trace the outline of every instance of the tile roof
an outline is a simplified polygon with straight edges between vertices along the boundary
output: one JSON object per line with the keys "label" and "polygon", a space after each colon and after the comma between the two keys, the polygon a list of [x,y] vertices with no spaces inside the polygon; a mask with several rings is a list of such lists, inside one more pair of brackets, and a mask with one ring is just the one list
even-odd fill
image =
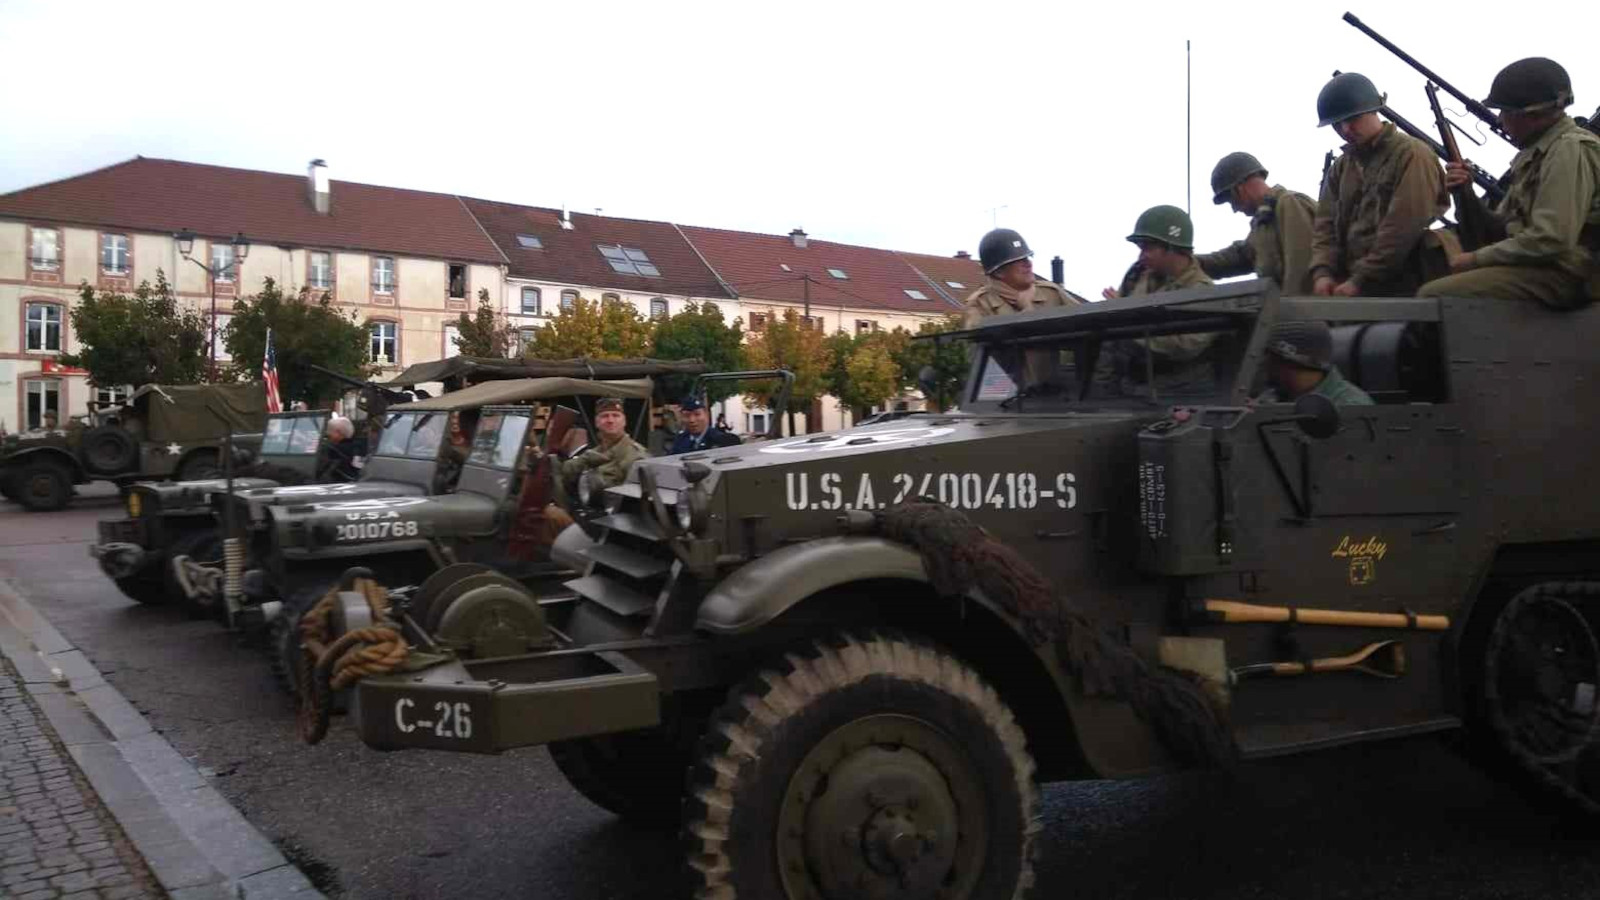
{"label": "tile roof", "polygon": [[339,181],[331,181],[331,211],[319,216],[308,202],[306,177],[158,159],[136,158],[81,175],[0,195],[0,216],[167,234],[188,228],[205,237],[228,237],[242,230],[250,240],[266,244],[384,252],[412,256],[495,264],[506,261],[456,196]]}
{"label": "tile roof", "polygon": [[[790,237],[682,225],[684,234],[722,279],[744,298],[802,303],[805,296],[804,276],[810,275],[810,301],[818,306],[874,307],[907,312],[942,313],[954,310],[958,305],[931,290],[919,273],[892,251],[810,239],[805,248],[797,248]],[[917,290],[928,298],[921,301],[906,295],[905,290]],[[837,269],[849,276],[845,279],[835,278],[828,270]]]}
{"label": "tile roof", "polygon": [[933,283],[934,288],[958,304],[968,295],[983,285],[985,277],[980,262],[971,258],[949,257],[903,252],[896,252],[899,257],[914,268],[929,281]]}
{"label": "tile roof", "polygon": [[[465,197],[462,201],[508,258],[510,276],[650,294],[669,294],[713,298],[732,297],[675,226],[669,223],[570,213],[571,230],[560,228],[560,211]],[[617,273],[597,249],[599,245],[621,246],[642,251],[661,274],[657,277]],[[543,249],[523,248],[518,240],[519,233],[537,237]]]}

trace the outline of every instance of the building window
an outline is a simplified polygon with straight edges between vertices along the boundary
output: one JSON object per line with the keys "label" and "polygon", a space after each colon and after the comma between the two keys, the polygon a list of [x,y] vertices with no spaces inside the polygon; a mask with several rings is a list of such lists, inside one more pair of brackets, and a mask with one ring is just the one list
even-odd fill
{"label": "building window", "polygon": [[60,419],[61,405],[59,379],[39,379],[25,381],[25,395],[24,424],[27,429],[38,429],[44,427],[44,415],[48,412],[56,416],[58,428],[61,424]]}
{"label": "building window", "polygon": [[618,274],[639,275],[658,278],[661,273],[642,250],[616,245],[597,245],[601,254]]}
{"label": "building window", "polygon": [[664,319],[668,317],[669,310],[668,301],[662,297],[655,297],[650,300],[650,314],[652,318],[660,319]]}
{"label": "building window", "polygon": [[374,293],[388,295],[392,295],[394,291],[395,279],[395,270],[393,258],[385,257],[374,257],[372,268],[372,284]]}
{"label": "building window", "polygon": [[444,330],[444,340],[443,357],[448,358],[459,355],[461,351],[459,346],[460,330],[458,325],[445,325]]}
{"label": "building window", "polygon": [[966,284],[956,281],[946,281],[947,286],[958,290],[962,290],[966,288]]}
{"label": "building window", "polygon": [[807,330],[822,330],[822,318],[814,316],[801,316],[799,320],[801,328]]}
{"label": "building window", "polygon": [[579,295],[576,290],[562,290],[560,297],[560,307],[562,311],[569,311],[574,309]]}
{"label": "building window", "polygon": [[753,313],[750,314],[750,332],[757,332],[764,331],[767,325],[769,314],[765,313]]}
{"label": "building window", "polygon": [[721,311],[717,304],[708,301],[701,303],[701,311],[706,314],[714,314],[721,315]]}
{"label": "building window", "polygon": [[844,270],[836,268],[830,268],[826,271],[834,278],[844,280],[848,280],[849,276]]}
{"label": "building window", "polygon": [[515,355],[523,355],[526,350],[534,343],[537,330],[536,328],[522,328],[516,334],[517,341],[515,348]]}
{"label": "building window", "polygon": [[59,232],[53,229],[36,229],[32,230],[30,257],[31,267],[36,270],[55,271],[59,269],[60,263]]}
{"label": "building window", "polygon": [[97,406],[101,409],[113,408],[122,406],[131,394],[131,386],[119,386],[101,387],[97,386],[95,389]]}
{"label": "building window", "polygon": [[227,349],[227,338],[233,315],[218,313],[215,318],[215,328],[213,332],[213,354],[215,359],[221,361],[232,359]]}
{"label": "building window", "polygon": [[619,294],[612,292],[602,293],[601,300],[602,304],[613,303],[621,303],[621,298]]}
{"label": "building window", "polygon": [[877,322],[871,320],[855,320],[855,330],[858,335],[871,332],[878,330]]}
{"label": "building window", "polygon": [[386,365],[398,365],[398,325],[394,322],[383,321],[369,323],[370,339],[370,347],[369,358],[371,362]]}
{"label": "building window", "polygon": [[129,240],[126,235],[116,234],[102,234],[101,239],[101,267],[106,274],[115,275],[126,275],[129,271]]}
{"label": "building window", "polygon": [[541,315],[541,294],[539,288],[533,287],[522,287],[521,292],[521,314],[526,315]]}
{"label": "building window", "polygon": [[780,263],[780,269],[785,272],[792,272],[791,268],[788,264]]}
{"label": "building window", "polygon": [[57,303],[31,302],[25,305],[25,351],[63,352],[63,307]]}
{"label": "building window", "polygon": [[310,267],[309,281],[312,288],[320,290],[332,290],[334,277],[332,259],[332,254],[328,252],[312,251],[310,255],[309,263]]}
{"label": "building window", "polygon": [[453,299],[464,299],[467,294],[467,266],[460,264],[450,264],[447,269],[448,279],[448,296]]}
{"label": "building window", "polygon": [[210,264],[215,282],[220,284],[231,283],[235,280],[234,264],[235,260],[234,248],[231,244],[221,243],[213,243],[210,248]]}
{"label": "building window", "polygon": [[517,234],[516,239],[521,247],[527,249],[542,249],[542,242],[538,237],[530,234]]}
{"label": "building window", "polygon": [[747,412],[745,416],[746,434],[766,434],[770,428],[770,412]]}
{"label": "building window", "polygon": [[927,294],[919,290],[909,289],[903,289],[904,293],[910,298],[916,300],[928,300]]}

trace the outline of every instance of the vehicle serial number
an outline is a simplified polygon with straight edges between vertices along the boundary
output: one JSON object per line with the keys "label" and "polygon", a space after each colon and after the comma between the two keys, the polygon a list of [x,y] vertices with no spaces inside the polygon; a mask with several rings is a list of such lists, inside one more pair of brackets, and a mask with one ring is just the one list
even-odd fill
{"label": "vehicle serial number", "polygon": [[336,539],[341,540],[368,540],[395,537],[412,537],[420,533],[417,521],[378,521],[336,525]]}
{"label": "vehicle serial number", "polygon": [[1041,475],[1030,472],[987,473],[902,473],[875,478],[868,474],[786,472],[786,503],[790,510],[876,510],[921,497],[932,497],[952,508],[970,510],[1027,510],[1050,505],[1060,509],[1074,509],[1077,500],[1075,474],[1068,472]]}
{"label": "vehicle serial number", "polygon": [[400,698],[395,701],[394,716],[396,726],[401,733],[411,734],[419,730],[431,731],[432,735],[440,738],[466,740],[472,738],[473,730],[470,704],[463,702],[436,701],[432,705],[434,715],[432,719],[416,718],[415,703],[411,698]]}

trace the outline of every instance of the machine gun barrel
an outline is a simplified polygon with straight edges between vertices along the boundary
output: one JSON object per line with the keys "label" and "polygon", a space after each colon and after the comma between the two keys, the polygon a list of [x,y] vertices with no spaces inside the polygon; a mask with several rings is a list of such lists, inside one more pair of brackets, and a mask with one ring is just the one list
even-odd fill
{"label": "machine gun barrel", "polygon": [[370,381],[364,381],[315,364],[309,364],[310,368],[341,383],[358,390],[376,392],[387,401],[392,403],[405,402],[408,398],[404,393],[391,390]]}
{"label": "machine gun barrel", "polygon": [[1461,91],[1349,12],[1345,12],[1342,19],[1362,32],[1462,103],[1469,112],[1482,121],[1499,137],[1515,146],[1510,136],[1501,128],[1497,114]]}

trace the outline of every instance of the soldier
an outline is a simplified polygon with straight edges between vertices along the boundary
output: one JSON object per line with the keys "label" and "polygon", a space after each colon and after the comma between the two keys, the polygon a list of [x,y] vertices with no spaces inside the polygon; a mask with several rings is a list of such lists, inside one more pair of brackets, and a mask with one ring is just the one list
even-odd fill
{"label": "soldier", "polygon": [[1195,259],[1208,276],[1220,278],[1251,274],[1276,281],[1286,294],[1309,294],[1312,290],[1310,263],[1313,227],[1316,211],[1315,200],[1279,185],[1267,186],[1268,172],[1252,154],[1236,151],[1225,156],[1215,165],[1211,178],[1215,204],[1229,203],[1234,211],[1249,216],[1251,220],[1249,236],[1219,251],[1198,255]]}
{"label": "soldier", "polygon": [[[1193,223],[1187,213],[1175,206],[1161,205],[1149,209],[1140,215],[1128,240],[1139,247],[1140,257],[1127,272],[1120,288],[1106,288],[1102,295],[1107,299],[1134,297],[1213,284],[1211,279],[1193,257]],[[1209,332],[1162,336],[1134,342],[1141,347],[1147,347],[1156,356],[1172,362],[1184,362],[1198,356],[1210,346],[1215,336]]]}
{"label": "soldier", "polygon": [[[1600,299],[1600,139],[1577,125],[1563,110],[1574,101],[1570,79],[1564,68],[1550,59],[1528,58],[1507,66],[1496,77],[1484,105],[1500,109],[1500,123],[1520,149],[1502,182],[1507,186],[1505,198],[1490,214],[1501,239],[1473,251],[1451,256],[1450,267],[1456,273],[1427,283],[1418,295],[1484,297],[1537,301],[1559,308],[1569,308]],[[1470,185],[1470,174],[1465,164],[1451,163],[1446,177],[1451,188]],[[1468,202],[1480,202],[1474,193]]]}
{"label": "soldier", "polygon": [[1335,405],[1372,405],[1374,401],[1358,386],[1344,378],[1337,367],[1332,364],[1332,336],[1327,324],[1320,321],[1290,321],[1276,324],[1270,332],[1266,346],[1268,383],[1273,389],[1261,399],[1265,402],[1291,402],[1309,392],[1327,396]]}
{"label": "soldier", "polygon": [[574,482],[590,470],[598,471],[603,487],[610,487],[622,483],[635,462],[648,456],[647,451],[626,433],[627,425],[623,399],[608,397],[596,402],[594,422],[599,432],[598,444],[561,463],[562,477],[569,482]]}
{"label": "soldier", "polygon": [[683,400],[679,405],[680,417],[683,428],[676,436],[670,448],[670,455],[686,453],[701,449],[733,446],[742,443],[738,437],[722,430],[710,427],[709,413],[700,398],[691,396]]}
{"label": "soldier", "polygon": [[1319,295],[1410,296],[1426,279],[1426,250],[1437,248],[1437,237],[1425,242],[1430,223],[1449,209],[1441,165],[1427,146],[1379,118],[1386,99],[1365,76],[1346,72],[1331,79],[1316,100],[1321,126],[1331,125],[1346,144],[1325,178],[1315,219],[1311,265],[1314,292]]}
{"label": "soldier", "polygon": [[995,229],[984,235],[979,246],[979,256],[986,275],[985,285],[965,298],[965,327],[974,328],[983,317],[1027,311],[1035,308],[1069,306],[1084,303],[1084,299],[1051,282],[1035,278],[1031,261],[1032,251],[1019,233],[1010,229]]}

